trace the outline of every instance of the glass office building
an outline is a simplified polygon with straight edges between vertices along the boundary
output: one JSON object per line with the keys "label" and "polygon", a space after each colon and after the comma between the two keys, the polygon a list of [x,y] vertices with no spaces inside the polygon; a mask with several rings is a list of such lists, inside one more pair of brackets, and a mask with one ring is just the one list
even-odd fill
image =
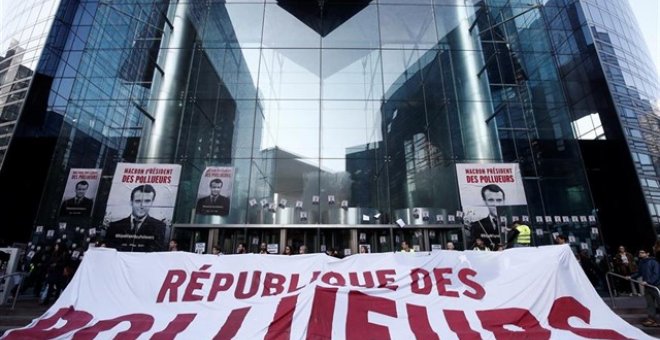
{"label": "glass office building", "polygon": [[[224,253],[232,253],[238,243],[246,243],[252,252],[263,242],[279,253],[285,247],[305,245],[315,252],[334,248],[349,255],[365,244],[374,252],[393,251],[404,239],[420,250],[430,250],[454,241],[458,248],[469,248],[471,231],[464,219],[455,164],[517,163],[521,171],[527,205],[498,207],[502,224],[527,216],[537,244],[549,244],[557,233],[568,235],[574,247],[595,253],[620,242],[630,246],[648,245],[655,240],[660,204],[658,177],[658,81],[627,4],[619,0],[320,0],[203,0],[43,1],[23,1],[21,6],[45,15],[42,33],[16,30],[1,39],[4,56],[0,61],[0,104],[3,159],[0,180],[4,198],[2,236],[8,241],[87,243],[104,237],[108,224],[106,205],[118,163],[158,163],[182,165],[173,218],[167,222],[167,237],[176,238],[184,250],[203,249],[218,245]],[[231,209],[224,215],[201,215],[195,210],[201,175],[208,166],[232,168]],[[71,169],[101,169],[94,206],[89,216],[61,216],[60,207]],[[32,63],[20,63],[16,56],[31,52]]]}

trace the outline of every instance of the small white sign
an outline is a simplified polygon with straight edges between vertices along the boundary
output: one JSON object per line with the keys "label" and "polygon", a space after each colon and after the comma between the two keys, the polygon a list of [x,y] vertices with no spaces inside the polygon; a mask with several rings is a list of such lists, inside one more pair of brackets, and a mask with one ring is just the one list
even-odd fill
{"label": "small white sign", "polygon": [[349,248],[345,248],[344,251],[344,256],[350,256],[352,253],[351,249]]}
{"label": "small white sign", "polygon": [[580,222],[587,222],[587,217],[585,216],[579,216]]}
{"label": "small white sign", "polygon": [[448,222],[455,222],[455,216],[453,215],[448,215]]}
{"label": "small white sign", "polygon": [[561,216],[554,216],[554,222],[559,223],[562,221],[561,218]]}
{"label": "small white sign", "polygon": [[575,237],[571,235],[571,236],[568,237],[569,243],[574,243],[576,242],[576,238]]}
{"label": "small white sign", "polygon": [[591,234],[594,235],[598,235],[599,233],[598,228],[596,227],[592,227],[591,230]]}
{"label": "small white sign", "polygon": [[439,214],[437,215],[436,216],[436,221],[441,224],[444,223],[444,219],[443,215]]}
{"label": "small white sign", "polygon": [[431,244],[431,249],[432,253],[434,251],[442,250],[442,245],[440,244]]}
{"label": "small white sign", "polygon": [[46,233],[46,237],[49,238],[55,237],[54,236],[54,230],[48,230]]}
{"label": "small white sign", "polygon": [[587,243],[583,242],[581,243],[580,244],[580,248],[584,250],[588,250],[589,248]]}
{"label": "small white sign", "polygon": [[536,230],[535,228],[536,234],[536,235],[541,236],[543,236],[544,232],[543,229],[539,228],[537,228]]}
{"label": "small white sign", "polygon": [[456,234],[452,234],[451,233],[450,238],[453,242],[457,242],[458,240],[458,235]]}
{"label": "small white sign", "polygon": [[267,252],[270,254],[278,254],[279,252],[279,244],[275,243],[271,243],[267,244]]}
{"label": "small white sign", "polygon": [[568,216],[562,216],[562,222],[570,222],[570,220]]}
{"label": "small white sign", "polygon": [[67,223],[65,222],[60,222],[59,225],[59,229],[61,230],[65,230],[67,225]]}
{"label": "small white sign", "polygon": [[36,233],[41,233],[43,232],[43,228],[45,227],[41,226],[37,226],[35,230]]}
{"label": "small white sign", "polygon": [[379,239],[379,243],[381,244],[385,244],[386,242],[386,237],[384,236],[380,236]]}
{"label": "small white sign", "polygon": [[96,228],[90,228],[88,232],[90,236],[92,236],[96,235]]}
{"label": "small white sign", "polygon": [[369,220],[370,222],[370,216],[365,214],[363,214],[362,217],[362,221],[368,222]]}
{"label": "small white sign", "polygon": [[571,216],[571,221],[574,222],[579,222],[579,220],[578,216]]}
{"label": "small white sign", "polygon": [[537,223],[542,223],[543,221],[543,217],[541,216],[536,216],[535,219]]}
{"label": "small white sign", "polygon": [[588,218],[589,222],[596,222],[596,217],[592,215],[589,215]]}
{"label": "small white sign", "polygon": [[195,244],[195,253],[198,254],[204,254],[206,245],[204,242],[198,242],[196,243]]}
{"label": "small white sign", "polygon": [[528,222],[530,221],[529,216],[525,215],[522,216],[522,221],[524,222]]}
{"label": "small white sign", "polygon": [[545,222],[548,223],[552,223],[552,217],[550,216],[545,216]]}

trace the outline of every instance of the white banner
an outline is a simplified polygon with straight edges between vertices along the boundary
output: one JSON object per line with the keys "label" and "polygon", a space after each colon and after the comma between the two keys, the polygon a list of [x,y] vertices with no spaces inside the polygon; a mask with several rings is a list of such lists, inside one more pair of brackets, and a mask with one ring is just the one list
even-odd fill
{"label": "white banner", "polygon": [[70,170],[63,197],[60,207],[60,216],[76,216],[87,217],[91,214],[94,204],[94,200],[96,196],[102,171],[101,169],[90,169],[72,168]]}
{"label": "white banner", "polygon": [[119,163],[116,169],[106,208],[105,221],[107,228],[105,240],[109,246],[125,251],[155,251],[164,249],[166,227],[171,224],[181,170],[181,166],[176,164],[147,164]]}
{"label": "white banner", "polygon": [[362,339],[509,339],[518,338],[541,339],[652,339],[613,313],[593,289],[567,245],[532,248],[517,248],[502,252],[438,251],[431,253],[395,253],[354,255],[341,260],[319,254],[291,256],[249,254],[216,256],[176,252],[143,254],[117,252],[111,249],[96,249],[88,251],[76,275],[56,303],[39,319],[22,329],[8,331],[3,339],[50,338],[110,339],[114,338],[149,339]]}
{"label": "white banner", "polygon": [[204,172],[200,180],[198,191],[198,196],[196,207],[196,214],[205,215],[216,215],[225,216],[229,214],[231,196],[233,180],[233,167],[207,167]]}

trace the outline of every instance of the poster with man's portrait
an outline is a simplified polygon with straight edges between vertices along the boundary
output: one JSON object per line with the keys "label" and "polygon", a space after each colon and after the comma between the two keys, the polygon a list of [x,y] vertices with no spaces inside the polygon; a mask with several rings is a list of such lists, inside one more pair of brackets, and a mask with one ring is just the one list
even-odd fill
{"label": "poster with man's portrait", "polygon": [[80,217],[89,217],[92,212],[97,192],[102,170],[100,169],[90,169],[72,168],[70,170],[60,206],[59,215],[63,217],[79,216]]}
{"label": "poster with man's portrait", "polygon": [[159,251],[165,249],[165,237],[167,228],[171,225],[181,172],[181,166],[176,164],[147,164],[119,163],[115,172],[106,208],[104,223],[107,227],[105,240],[108,245],[121,251]]}
{"label": "poster with man's portrait", "polygon": [[229,214],[233,181],[234,170],[233,167],[207,167],[204,171],[200,180],[198,191],[196,207],[196,214],[201,215],[214,215],[225,216]]}
{"label": "poster with man's portrait", "polygon": [[497,216],[497,207],[504,206],[526,205],[527,203],[520,169],[518,163],[490,163],[486,164],[466,163],[458,163],[456,167],[460,198],[464,214],[463,220],[471,225],[472,239],[480,238],[488,245],[500,243],[500,227],[504,222]]}

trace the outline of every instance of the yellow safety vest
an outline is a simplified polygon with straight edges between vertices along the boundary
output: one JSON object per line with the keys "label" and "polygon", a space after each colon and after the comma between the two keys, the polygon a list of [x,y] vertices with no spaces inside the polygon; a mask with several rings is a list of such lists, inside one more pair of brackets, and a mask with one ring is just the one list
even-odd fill
{"label": "yellow safety vest", "polygon": [[515,228],[519,231],[519,233],[517,237],[516,243],[529,245],[531,242],[531,229],[526,225],[519,225]]}

